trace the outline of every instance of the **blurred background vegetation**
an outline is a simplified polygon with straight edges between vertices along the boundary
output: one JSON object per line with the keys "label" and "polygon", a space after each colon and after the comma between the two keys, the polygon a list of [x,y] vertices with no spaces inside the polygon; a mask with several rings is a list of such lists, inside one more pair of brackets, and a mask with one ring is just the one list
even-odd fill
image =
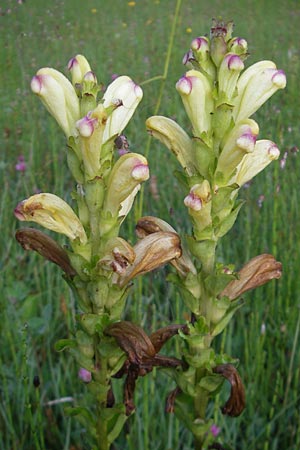
{"label": "blurred background vegetation", "polygon": [[[73,186],[65,161],[65,140],[57,125],[30,91],[30,79],[40,67],[51,66],[67,74],[66,67],[68,60],[80,52],[86,56],[100,81],[107,85],[115,74],[127,74],[140,84],[163,73],[169,38],[176,4],[175,0],[84,0],[54,0],[50,2],[2,0],[0,7],[0,94],[1,104],[0,127],[0,221],[0,291],[0,450],[60,449],[85,450],[84,430],[75,420],[64,415],[63,407],[85,395],[85,387],[77,376],[78,369],[68,354],[57,354],[54,350],[55,341],[71,334],[75,311],[73,300],[59,270],[36,255],[24,252],[15,241],[14,232],[19,225],[13,215],[13,209],[19,201],[39,191],[51,192],[68,199]],[[216,342],[216,346],[241,359],[239,369],[247,391],[247,409],[238,419],[224,418],[219,409],[225,397],[217,397],[210,411],[221,430],[217,440],[228,450],[295,450],[300,448],[299,339],[300,314],[299,183],[300,168],[299,139],[300,4],[298,0],[209,1],[183,0],[177,26],[168,77],[165,84],[159,113],[174,118],[189,131],[189,124],[174,85],[185,70],[181,62],[194,37],[208,33],[213,16],[235,21],[235,36],[245,37],[249,44],[248,65],[262,59],[271,59],[287,73],[288,86],[278,93],[257,113],[261,138],[273,139],[281,150],[281,157],[241,192],[246,202],[235,226],[219,247],[219,261],[240,266],[253,256],[266,252],[273,253],[283,264],[283,278],[245,296],[246,306],[239,311],[224,334]],[[116,449],[167,450],[192,450],[192,439],[173,416],[164,414],[164,399],[173,386],[163,372],[158,371],[139,381],[136,397],[137,410],[115,445]],[[183,202],[184,195],[173,174],[178,167],[173,156],[157,142],[152,141],[148,156],[152,177],[144,191],[143,214],[159,215],[184,234],[189,227]],[[149,331],[171,322],[184,322],[187,317],[178,294],[165,280],[168,267],[142,278],[133,289],[126,310],[126,316]],[[148,139],[144,122],[155,110],[162,80],[157,80],[143,85],[144,99],[125,133],[132,151],[146,153]],[[122,232],[134,242],[134,226],[138,210],[132,212]],[[176,338],[168,351],[176,353]],[[27,170],[18,170],[23,159]],[[50,403],[66,397],[67,402]]]}

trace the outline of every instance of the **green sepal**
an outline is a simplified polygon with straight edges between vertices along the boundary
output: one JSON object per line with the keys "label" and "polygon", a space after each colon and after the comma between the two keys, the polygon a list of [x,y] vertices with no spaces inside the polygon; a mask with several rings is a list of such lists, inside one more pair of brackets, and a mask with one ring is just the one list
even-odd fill
{"label": "green sepal", "polygon": [[207,292],[210,296],[215,297],[221,292],[222,292],[231,280],[236,279],[236,276],[233,274],[222,273],[219,273],[215,274],[211,274],[207,276],[204,280],[204,284],[206,292]]}
{"label": "green sepal", "polygon": [[82,168],[82,161],[80,158],[80,151],[76,149],[78,148],[73,136],[71,136],[68,141],[67,150],[67,163],[73,177],[77,182],[77,183],[82,184],[84,183],[84,174]]}
{"label": "green sepal", "polygon": [[231,302],[228,298],[224,297],[221,299],[215,298],[211,298],[210,301],[210,306],[207,315],[209,319],[212,324],[216,324],[220,322],[222,320],[226,313],[229,308],[230,308]]}
{"label": "green sepal", "polygon": [[199,381],[198,386],[202,389],[204,389],[210,393],[216,394],[220,389],[222,386],[225,378],[220,375],[216,374],[211,374],[204,377]]}
{"label": "green sepal", "polygon": [[222,140],[225,134],[234,126],[234,122],[232,119],[232,106],[227,104],[222,103],[216,108],[214,113],[212,117],[212,128],[214,131],[214,135],[217,140]]}
{"label": "green sepal", "polygon": [[204,228],[201,227],[201,218],[199,213],[199,219],[196,215],[191,214],[193,217],[194,231],[194,235],[197,241],[200,241],[211,240],[213,236],[213,228],[212,224],[210,224]]}
{"label": "green sepal", "polygon": [[82,420],[86,424],[88,424],[88,428],[90,432],[90,426],[95,427],[95,421],[91,413],[88,408],[79,406],[77,407],[69,407],[69,406],[64,408],[64,412],[68,417],[80,416]]}
{"label": "green sepal", "polygon": [[93,338],[86,333],[82,330],[78,330],[76,333],[77,347],[79,352],[85,357],[91,359],[94,357],[94,345]]}
{"label": "green sepal", "polygon": [[168,369],[164,369],[164,373],[167,373],[176,383],[183,393],[185,393],[190,397],[195,397],[195,368],[191,367],[188,368],[188,369],[184,371],[180,370]]}
{"label": "green sepal", "polygon": [[195,298],[195,296],[184,286],[184,282],[178,275],[174,273],[170,273],[167,277],[167,281],[171,282],[178,287],[179,290],[185,305],[190,311],[197,315],[200,313],[199,306],[199,299]]}
{"label": "green sepal", "polygon": [[184,357],[187,362],[191,367],[198,368],[204,368],[209,370],[213,366],[214,366],[215,357],[215,353],[213,349],[211,348],[206,348],[199,350],[198,354],[192,355],[188,352],[184,352]]}
{"label": "green sepal", "polygon": [[178,419],[186,426],[186,428],[190,430],[194,436],[202,437],[210,432],[210,428],[212,424],[212,420],[206,421],[199,419],[195,420],[194,415],[194,399],[183,393],[177,395],[175,402],[175,414]]}
{"label": "green sepal", "polygon": [[108,441],[109,443],[113,443],[117,438],[122,430],[124,425],[128,418],[125,413],[125,408],[124,404],[122,404],[115,406],[114,409],[118,408],[115,415],[111,418],[108,424],[108,428],[109,432],[108,437]]}
{"label": "green sepal", "polygon": [[91,214],[95,215],[98,214],[101,210],[103,203],[105,190],[105,186],[102,178],[96,177],[87,181],[85,184],[85,197],[88,208]]}
{"label": "green sepal", "polygon": [[204,179],[209,179],[210,169],[214,161],[214,153],[211,147],[211,139],[208,139],[206,135],[204,140],[202,138],[203,142],[198,139],[194,139],[195,153],[194,151],[195,157],[195,164],[198,171]]}
{"label": "green sepal", "polygon": [[[90,276],[90,263],[82,256],[67,249],[66,250],[66,251],[69,257],[72,267],[74,268],[78,275],[80,279],[80,281],[84,281],[85,282],[89,280]],[[75,282],[77,277],[75,277],[74,280]]]}
{"label": "green sepal", "polygon": [[107,327],[110,322],[110,320],[109,315],[105,313],[101,315],[94,314],[90,313],[85,313],[87,314],[82,314],[78,316],[77,317],[77,321],[84,331],[85,331],[91,336],[93,336],[96,332],[100,335],[104,334],[103,333],[103,330]]}
{"label": "green sepal", "polygon": [[[108,384],[102,384],[97,381],[92,380],[92,381],[87,384],[87,387],[89,391],[97,401],[97,402],[102,403],[107,401],[107,394],[110,388]],[[95,378],[97,375],[97,373],[95,373]]]}
{"label": "green sepal", "polygon": [[54,349],[59,352],[66,350],[66,349],[75,348],[77,347],[77,343],[75,339],[61,339],[57,341],[56,341],[54,345]]}
{"label": "green sepal", "polygon": [[219,188],[217,192],[213,197],[212,202],[212,214],[213,218],[218,217],[219,221],[220,221],[229,214],[234,206],[235,200],[238,194],[238,190],[239,186],[235,184],[233,185],[227,186]]}
{"label": "green sepal", "polygon": [[109,311],[110,320],[113,321],[120,319],[121,316],[124,309],[126,299],[128,294],[128,290],[127,287],[122,289],[118,286],[116,285],[112,285],[109,289],[109,294],[106,300],[105,307],[106,310]]}
{"label": "green sepal", "polygon": [[69,350],[70,354],[74,357],[80,367],[82,367],[92,372],[95,370],[94,363],[93,359],[90,358],[82,354],[82,352],[76,348],[70,348]]}
{"label": "green sepal", "polygon": [[235,222],[237,218],[239,212],[241,208],[245,202],[241,200],[237,202],[235,207],[232,211],[220,224],[215,230],[215,234],[217,238],[221,238],[223,236],[231,229]]}
{"label": "green sepal", "polygon": [[211,335],[215,337],[216,336],[222,332],[229,322],[235,313],[244,303],[243,301],[238,299],[239,300],[232,301],[230,302],[231,304],[230,308],[226,311],[226,313],[218,323],[213,327],[211,331]]}
{"label": "green sepal", "polygon": [[189,184],[189,178],[187,174],[186,174],[182,171],[178,170],[174,170],[173,174],[178,182],[183,187],[184,191],[188,191],[190,187]]}
{"label": "green sepal", "polygon": [[215,255],[215,251],[217,243],[215,240],[197,241],[194,237],[188,236],[187,239],[187,243],[190,251],[195,257],[199,259],[205,271],[210,272],[213,270]]}

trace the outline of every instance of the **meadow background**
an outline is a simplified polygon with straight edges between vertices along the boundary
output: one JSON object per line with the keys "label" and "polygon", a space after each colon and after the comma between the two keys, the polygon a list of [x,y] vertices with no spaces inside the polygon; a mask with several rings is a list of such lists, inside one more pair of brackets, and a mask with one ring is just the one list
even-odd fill
{"label": "meadow background", "polygon": [[[64,416],[63,408],[70,403],[48,403],[66,396],[78,400],[84,395],[85,387],[77,378],[77,368],[68,354],[58,354],[53,350],[56,340],[67,336],[72,330],[75,308],[59,269],[37,255],[24,252],[13,237],[18,224],[12,210],[19,201],[40,190],[68,198],[73,187],[66,165],[64,135],[30,90],[30,79],[40,67],[49,66],[66,73],[67,61],[78,53],[85,54],[100,81],[107,85],[114,74],[128,74],[139,84],[163,74],[176,0],[139,0],[132,2],[117,0],[54,0],[50,2],[2,0],[0,6],[0,95],[1,103],[0,126],[0,274],[0,450],[86,450],[84,431],[75,419]],[[155,111],[160,90],[164,87],[159,113],[174,118],[183,126],[190,127],[174,85],[184,71],[181,61],[193,37],[209,32],[212,17],[222,16],[226,20],[233,19],[236,25],[234,35],[246,38],[249,45],[248,65],[262,59],[270,59],[287,72],[287,89],[278,93],[257,113],[261,138],[273,139],[281,149],[281,157],[257,177],[251,185],[240,192],[246,202],[234,227],[219,247],[219,260],[239,267],[253,256],[266,252],[273,253],[283,264],[283,278],[244,296],[247,304],[237,314],[224,334],[216,342],[216,346],[241,359],[239,369],[247,392],[247,408],[238,419],[224,418],[219,410],[225,397],[218,397],[210,412],[221,431],[217,439],[228,450],[295,450],[300,448],[299,334],[300,320],[299,180],[300,168],[299,139],[300,93],[300,5],[298,0],[245,0],[217,1],[183,0],[177,25],[168,76],[164,86],[161,79],[143,84],[144,99],[126,132],[132,151],[148,154],[152,181],[145,186],[143,201],[131,215],[124,230],[134,242],[134,222],[143,206],[143,214],[158,215],[183,232],[189,227],[183,202],[184,195],[172,174],[177,167],[175,159],[165,148],[152,140],[150,148],[143,121]],[[159,370],[138,382],[136,399],[137,411],[114,446],[118,450],[192,450],[192,439],[173,416],[164,414],[164,399],[172,387],[170,380]],[[168,267],[143,278],[136,284],[128,303],[125,315],[149,331],[171,322],[183,322],[187,316],[177,292],[165,280]],[[26,171],[15,170],[23,155]],[[176,354],[176,338],[170,351]],[[39,376],[40,387],[33,385]]]}

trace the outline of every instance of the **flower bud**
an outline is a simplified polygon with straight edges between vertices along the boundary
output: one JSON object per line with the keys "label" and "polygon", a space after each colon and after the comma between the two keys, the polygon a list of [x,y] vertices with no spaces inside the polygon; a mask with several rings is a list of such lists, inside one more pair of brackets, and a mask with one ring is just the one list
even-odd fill
{"label": "flower bud", "polygon": [[252,179],[260,172],[269,164],[274,160],[278,159],[280,152],[276,144],[271,141],[267,140],[260,140],[257,141],[253,152],[245,155],[237,167],[236,173],[231,179],[228,183],[231,184],[235,183],[241,186]]}
{"label": "flower bud", "polygon": [[186,196],[184,200],[184,204],[190,209],[196,212],[200,211],[205,205],[211,201],[211,194],[209,182],[205,179],[201,184],[197,184],[192,187],[188,196]]}
{"label": "flower bud", "polygon": [[191,50],[195,60],[197,61],[202,71],[206,72],[214,80],[216,70],[214,65],[210,57],[210,45],[208,37],[201,36],[203,37],[198,37],[193,40],[191,44]]}
{"label": "flower bud", "polygon": [[214,106],[213,103],[212,92],[210,84],[207,78],[201,72],[194,70],[190,70],[176,84],[176,90],[180,93],[185,109],[193,127],[194,136],[199,138],[203,137],[203,133],[209,133],[211,126],[211,115]]}
{"label": "flower bud", "polygon": [[79,133],[82,137],[89,137],[93,134],[95,127],[97,123],[97,119],[91,117],[91,112],[90,112],[84,117],[76,122],[76,128],[78,129]]}
{"label": "flower bud", "polygon": [[47,68],[41,68],[33,78],[31,82],[31,90],[40,97],[46,108],[56,120],[68,138],[70,135],[76,135],[75,128],[75,123],[80,117],[80,113],[79,100],[72,85],[66,77],[55,69]]}
{"label": "flower bud", "polygon": [[244,68],[243,60],[237,55],[233,53],[228,53],[223,59],[219,69],[218,78],[218,82],[219,96],[225,97],[222,102],[231,102],[232,99],[235,93],[237,81],[240,73]]}
{"label": "flower bud", "polygon": [[240,77],[237,84],[238,95],[235,101],[235,106],[233,110],[233,116],[236,123],[254,114],[277,90],[285,88],[286,84],[286,78],[285,74],[282,70],[278,70],[273,62],[269,61],[261,61],[249,67]]}
{"label": "flower bud", "polygon": [[104,204],[104,211],[110,211],[113,217],[119,212],[121,205],[139,184],[149,178],[149,169],[147,161],[145,157],[136,153],[127,153],[120,157],[115,164],[110,174],[107,187],[107,192]]}
{"label": "flower bud", "polygon": [[103,96],[104,104],[105,109],[117,104],[119,105],[108,118],[104,134],[103,143],[111,137],[119,135],[125,128],[132,116],[136,108],[143,96],[143,92],[140,86],[136,85],[128,76],[120,76],[113,81],[108,87]]}
{"label": "flower bud", "polygon": [[68,63],[68,69],[71,73],[72,79],[72,83],[74,87],[78,84],[81,84],[83,80],[85,75],[89,72],[92,73],[91,70],[90,66],[87,60],[84,56],[79,54],[72,58]]}
{"label": "flower bud", "polygon": [[243,38],[235,37],[229,41],[227,45],[230,52],[232,52],[242,57],[244,59],[247,54],[248,46],[247,41]]}
{"label": "flower bud", "polygon": [[48,229],[68,236],[71,241],[73,241],[78,238],[81,244],[85,244],[87,241],[87,237],[84,229],[79,219],[70,206],[58,196],[50,193],[41,193],[32,196],[18,204],[14,212],[15,216],[22,221],[30,221],[38,223]]}
{"label": "flower bud", "polygon": [[168,118],[161,116],[152,116],[146,120],[146,126],[151,135],[158,139],[172,151],[185,171],[190,175],[195,174],[194,159],[193,141],[181,127],[174,121]]}

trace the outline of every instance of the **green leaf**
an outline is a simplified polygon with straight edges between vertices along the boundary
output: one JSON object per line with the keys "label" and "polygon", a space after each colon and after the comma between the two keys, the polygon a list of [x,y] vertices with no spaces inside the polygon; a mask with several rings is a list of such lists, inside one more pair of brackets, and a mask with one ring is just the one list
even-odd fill
{"label": "green leaf", "polygon": [[54,345],[55,350],[59,352],[66,350],[66,349],[75,348],[77,347],[77,343],[76,340],[72,339],[59,339]]}
{"label": "green leaf", "polygon": [[203,377],[200,381],[199,384],[198,384],[200,388],[204,389],[211,393],[213,393],[217,391],[222,385],[224,381],[224,377],[221,376],[217,374],[214,374]]}
{"label": "green leaf", "polygon": [[231,306],[223,317],[215,326],[211,331],[212,336],[216,336],[222,332],[229,322],[235,313],[243,304],[242,300],[231,301]]}
{"label": "green leaf", "polygon": [[235,222],[238,214],[241,208],[245,202],[242,200],[238,202],[236,207],[232,211],[220,224],[216,229],[215,232],[216,236],[219,238],[223,236],[231,229]]}

